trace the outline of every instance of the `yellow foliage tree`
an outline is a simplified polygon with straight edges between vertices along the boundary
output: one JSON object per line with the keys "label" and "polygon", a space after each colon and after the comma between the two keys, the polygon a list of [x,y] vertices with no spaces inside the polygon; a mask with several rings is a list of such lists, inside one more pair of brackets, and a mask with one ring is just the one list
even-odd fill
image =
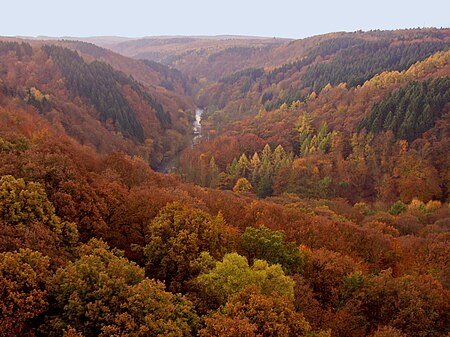
{"label": "yellow foliage tree", "polygon": [[252,186],[250,182],[245,178],[244,179],[243,177],[238,179],[233,189],[234,192],[247,192],[252,190]]}

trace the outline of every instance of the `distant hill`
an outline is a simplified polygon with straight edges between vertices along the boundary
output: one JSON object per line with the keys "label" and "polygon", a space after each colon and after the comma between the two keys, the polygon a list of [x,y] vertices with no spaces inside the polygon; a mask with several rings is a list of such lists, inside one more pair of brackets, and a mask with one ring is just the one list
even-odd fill
{"label": "distant hill", "polygon": [[[147,59],[160,62],[178,69],[188,75],[209,80],[215,80],[246,68],[256,67],[261,68],[275,68],[301,59],[307,56],[310,51],[326,41],[343,38],[348,39],[349,37],[366,41],[395,40],[448,39],[448,29],[409,29],[411,30],[357,32],[349,33],[341,32],[325,34],[297,40],[268,37],[216,36],[194,37],[175,36],[171,37],[147,37],[139,39],[130,39],[126,41],[118,41],[116,44],[97,42],[101,45],[126,56],[141,59]],[[90,41],[96,43],[94,39]]]}
{"label": "distant hill", "polygon": [[[129,57],[152,60],[177,68],[187,75],[199,78],[205,77],[210,80],[217,79],[224,75],[255,64],[255,62],[263,63],[267,62],[267,52],[276,47],[290,42],[293,40],[286,39],[264,38],[233,36],[219,36],[217,37],[151,37],[140,39],[120,42],[114,45],[102,45],[114,51]],[[261,55],[263,59],[258,59],[260,51],[264,51]]]}
{"label": "distant hill", "polygon": [[[248,57],[254,64],[224,76],[203,86],[197,97],[197,104],[209,107],[209,111],[221,124],[240,119],[244,116],[257,114],[261,108],[268,111],[278,108],[284,103],[289,105],[296,100],[303,101],[313,92],[318,93],[328,84],[335,86],[342,83],[349,87],[355,87],[363,84],[372,77],[385,71],[400,71],[408,69],[414,63],[423,60],[437,52],[447,50],[450,46],[450,29],[431,29],[425,30],[383,31],[328,34],[282,44],[274,48],[259,51],[257,57]],[[213,68],[220,64],[221,55],[208,57]],[[266,54],[267,63],[260,62]],[[228,49],[221,53],[233,53]],[[184,64],[179,68],[188,66]]]}

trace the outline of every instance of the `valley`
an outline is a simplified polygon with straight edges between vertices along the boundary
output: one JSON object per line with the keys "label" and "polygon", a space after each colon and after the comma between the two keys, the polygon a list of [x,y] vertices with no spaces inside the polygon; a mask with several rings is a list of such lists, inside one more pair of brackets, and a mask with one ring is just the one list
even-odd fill
{"label": "valley", "polygon": [[193,145],[194,146],[198,144],[201,140],[203,136],[202,133],[202,127],[201,123],[202,119],[202,115],[204,114],[204,110],[196,107],[195,112],[195,118],[192,127],[193,132],[194,136],[192,141]]}
{"label": "valley", "polygon": [[[177,172],[180,164],[180,159],[183,152],[187,148],[182,148],[176,153],[172,156],[162,161],[154,170],[161,173],[172,173]],[[202,127],[201,123],[202,117],[204,110],[199,108],[195,108],[194,120],[193,120],[191,128],[192,128],[191,135],[192,133],[191,140],[191,147],[193,148],[201,142],[203,136],[202,133]]]}
{"label": "valley", "polygon": [[419,28],[413,29],[332,32],[301,39],[231,36],[197,36],[58,38],[0,37],[0,336],[60,337],[129,336],[209,336],[443,337],[449,334],[450,272],[450,28]]}

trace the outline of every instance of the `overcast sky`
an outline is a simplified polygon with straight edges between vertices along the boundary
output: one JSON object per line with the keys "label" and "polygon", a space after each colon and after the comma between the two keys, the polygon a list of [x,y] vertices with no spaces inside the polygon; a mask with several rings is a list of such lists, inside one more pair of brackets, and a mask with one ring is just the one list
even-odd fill
{"label": "overcast sky", "polygon": [[7,36],[87,36],[109,35],[135,37],[162,35],[220,35],[224,34],[298,38],[330,32],[378,29],[389,29],[423,27],[450,27],[450,0],[425,0],[421,1],[389,0],[337,0],[329,1],[277,0],[271,1],[259,0],[122,0],[1,0],[0,35]]}

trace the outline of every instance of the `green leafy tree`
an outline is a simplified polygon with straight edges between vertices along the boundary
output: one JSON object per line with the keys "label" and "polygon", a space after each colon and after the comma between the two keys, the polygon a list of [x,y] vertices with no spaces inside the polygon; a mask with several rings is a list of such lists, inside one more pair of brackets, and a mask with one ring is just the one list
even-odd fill
{"label": "green leafy tree", "polygon": [[148,226],[146,240],[147,244],[144,249],[147,274],[157,279],[164,281],[171,291],[181,291],[184,283],[196,276],[190,266],[191,262],[198,258],[203,251],[209,252],[215,258],[221,258],[227,251],[230,239],[224,219],[219,213],[215,218],[200,210],[187,207],[178,203],[168,204]]}
{"label": "green leafy tree", "polygon": [[248,192],[252,190],[252,186],[250,182],[245,178],[242,177],[238,179],[234,187],[233,186],[233,191],[238,192]]}
{"label": "green leafy tree", "polygon": [[62,332],[66,331],[66,335],[75,328],[75,333],[81,333],[86,336],[162,336],[166,335],[181,336],[191,336],[192,330],[197,323],[197,317],[193,311],[190,302],[180,295],[175,295],[165,291],[163,283],[144,278],[144,269],[123,257],[121,252],[117,250],[111,250],[102,240],[92,239],[89,243],[79,248],[80,258],[58,270],[48,283],[51,297],[55,300],[52,304],[53,312],[42,331],[50,336],[60,336]]}
{"label": "green leafy tree", "polygon": [[280,265],[269,265],[265,260],[255,260],[252,267],[250,267],[246,258],[235,253],[224,255],[223,261],[217,262],[214,268],[208,272],[200,275],[197,279],[198,284],[202,287],[210,299],[220,305],[224,305],[230,296],[239,292],[249,285],[256,285],[262,294],[269,296],[274,293],[278,293],[292,299],[294,294],[293,289],[294,283],[292,279],[285,275]]}
{"label": "green leafy tree", "polygon": [[407,208],[405,204],[401,201],[399,200],[392,205],[389,210],[389,213],[393,215],[397,215],[407,210]]}
{"label": "green leafy tree", "polygon": [[240,239],[240,247],[246,257],[247,257],[252,261],[256,259],[264,260],[272,264],[280,264],[286,273],[290,274],[295,273],[301,273],[303,270],[305,265],[306,257],[296,245],[295,243],[290,242],[286,242],[285,234],[280,231],[274,231],[264,226],[258,227],[260,228],[247,227]]}
{"label": "green leafy tree", "polygon": [[256,193],[259,198],[265,198],[272,195],[273,191],[272,184],[272,180],[271,176],[267,175],[263,175],[265,176],[262,176],[258,184],[257,183]]}
{"label": "green leafy tree", "polygon": [[112,324],[121,307],[130,296],[129,288],[136,285],[144,280],[144,270],[135,264],[122,257],[120,252],[110,250],[107,244],[100,240],[92,239],[88,244],[81,246],[79,250],[80,258],[70,263],[64,268],[59,269],[49,282],[49,291],[55,301],[52,305],[57,314],[52,316],[46,328],[49,336],[58,336],[60,331],[65,330],[70,326],[87,336],[99,335],[104,325]]}
{"label": "green leafy tree", "polygon": [[229,166],[228,168],[228,172],[232,180],[236,181],[241,174],[241,172],[238,161],[235,157],[232,162]]}

